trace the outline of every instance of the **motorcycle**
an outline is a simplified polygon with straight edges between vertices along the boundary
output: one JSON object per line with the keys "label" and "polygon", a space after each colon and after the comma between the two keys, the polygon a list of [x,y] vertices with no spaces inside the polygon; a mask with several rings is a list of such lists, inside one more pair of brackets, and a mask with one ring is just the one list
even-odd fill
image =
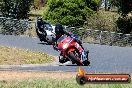
{"label": "motorcycle", "polygon": [[37,35],[42,43],[42,41],[49,43],[47,44],[53,44],[56,37],[55,34],[55,26],[54,26],[49,23],[44,24],[44,25],[44,27],[42,27],[43,31],[40,31],[39,27],[37,26],[43,26],[43,25],[38,25],[36,21],[36,31]]}
{"label": "motorcycle", "polygon": [[57,50],[60,51],[59,61],[60,63],[64,63],[68,61],[71,61],[73,65],[74,64],[77,64],[79,66],[88,66],[90,63],[88,57],[88,53],[90,52],[85,50],[75,41],[73,41],[79,37],[76,35],[75,35],[71,37],[66,35],[62,35],[57,41]]}

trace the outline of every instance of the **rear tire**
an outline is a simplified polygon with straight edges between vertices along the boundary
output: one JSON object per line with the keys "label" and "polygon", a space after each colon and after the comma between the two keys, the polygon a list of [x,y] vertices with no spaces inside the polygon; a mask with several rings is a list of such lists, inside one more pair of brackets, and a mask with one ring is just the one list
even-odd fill
{"label": "rear tire", "polygon": [[48,37],[46,38],[47,44],[52,45],[54,45],[52,44],[56,41],[55,40],[52,36],[52,39],[49,39]]}
{"label": "rear tire", "polygon": [[82,65],[80,61],[81,60],[78,60],[75,56],[73,52],[71,52],[70,51],[69,58],[79,66],[81,66]]}

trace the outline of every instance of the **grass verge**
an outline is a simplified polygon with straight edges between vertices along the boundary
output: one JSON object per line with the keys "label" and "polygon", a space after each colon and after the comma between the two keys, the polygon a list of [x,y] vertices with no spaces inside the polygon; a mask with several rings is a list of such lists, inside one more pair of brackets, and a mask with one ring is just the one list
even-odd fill
{"label": "grass verge", "polygon": [[8,82],[4,81],[0,83],[0,88],[132,88],[132,83],[128,84],[86,84],[82,86],[78,84],[77,83],[75,79],[76,78],[64,79],[53,79],[49,78],[51,79],[46,78],[44,79],[40,78],[38,79],[30,79],[21,81],[13,82]]}
{"label": "grass verge", "polygon": [[35,52],[27,49],[20,49],[13,47],[14,48],[4,46],[0,46],[0,62],[1,66],[3,63],[4,65],[7,64],[9,65],[14,64],[12,65],[19,64],[40,64],[49,62],[53,61],[53,57],[48,55],[44,53],[39,52]]}
{"label": "grass verge", "polygon": [[0,71],[0,88],[132,88],[132,83],[126,84],[86,84],[82,86],[82,85],[77,84],[76,80],[75,79],[77,73],[75,72],[23,72],[15,71],[17,72],[11,71]]}

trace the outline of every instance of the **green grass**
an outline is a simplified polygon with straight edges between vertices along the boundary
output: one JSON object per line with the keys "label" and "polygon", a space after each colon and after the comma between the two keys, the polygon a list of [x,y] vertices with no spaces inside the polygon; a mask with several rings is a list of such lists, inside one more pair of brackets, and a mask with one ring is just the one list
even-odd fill
{"label": "green grass", "polygon": [[0,88],[132,88],[132,83],[128,84],[86,84],[82,86],[82,85],[77,84],[75,79],[72,78],[72,79],[59,80],[55,79],[30,79],[21,81],[13,82],[14,81],[10,82],[2,81],[0,83]]}
{"label": "green grass", "polygon": [[0,64],[9,64],[7,65],[14,64],[12,65],[19,64],[40,64],[49,62],[53,61],[53,57],[48,55],[44,53],[39,52],[35,52],[27,49],[21,49],[13,47],[0,46]]}

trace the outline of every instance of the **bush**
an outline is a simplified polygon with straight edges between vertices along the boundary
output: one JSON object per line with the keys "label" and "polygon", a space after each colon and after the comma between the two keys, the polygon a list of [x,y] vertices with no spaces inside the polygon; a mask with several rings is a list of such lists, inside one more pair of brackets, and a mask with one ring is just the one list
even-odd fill
{"label": "bush", "polygon": [[126,17],[122,18],[124,17],[119,17],[117,21],[117,25],[120,30],[120,32],[127,34],[131,32],[132,32],[132,17]]}
{"label": "bush", "polygon": [[132,30],[132,17],[128,16],[128,15],[132,10],[132,0],[109,0],[111,1],[111,5],[112,4],[118,8],[118,12],[120,13],[121,17],[118,18],[117,22],[116,22],[118,27],[120,30],[120,32],[125,33],[130,33]]}
{"label": "bush", "polygon": [[87,24],[85,24],[85,27],[88,28],[97,30],[108,31],[117,31],[118,30],[117,27],[116,23],[115,23],[119,16],[118,14],[113,12],[114,13],[107,11],[103,11],[101,10],[99,11],[93,15],[88,17],[87,18]]}
{"label": "bush", "polygon": [[132,11],[132,0],[110,0],[113,5],[117,7],[118,7],[118,11],[121,15],[125,17],[125,15],[126,17],[128,13]]}
{"label": "bush", "polygon": [[[49,8],[44,17],[45,19],[50,21],[55,24],[56,23],[60,23],[64,25],[71,26],[79,26],[83,25],[86,20],[86,15],[88,14],[92,14],[96,9],[97,11],[97,5],[98,5],[97,1],[99,0],[48,0],[48,4]],[[90,3],[85,3],[88,2]]]}
{"label": "bush", "polygon": [[1,8],[2,14],[7,17],[11,17],[19,19],[23,19],[28,18],[28,15],[26,14],[28,14],[31,3],[32,0],[3,0],[3,4]]}
{"label": "bush", "polygon": [[33,0],[33,7],[36,11],[36,9],[40,9],[41,7],[45,6],[45,5],[47,1],[48,0]]}
{"label": "bush", "polygon": [[3,2],[3,0],[1,0],[0,3],[0,13],[1,15],[1,10]]}

